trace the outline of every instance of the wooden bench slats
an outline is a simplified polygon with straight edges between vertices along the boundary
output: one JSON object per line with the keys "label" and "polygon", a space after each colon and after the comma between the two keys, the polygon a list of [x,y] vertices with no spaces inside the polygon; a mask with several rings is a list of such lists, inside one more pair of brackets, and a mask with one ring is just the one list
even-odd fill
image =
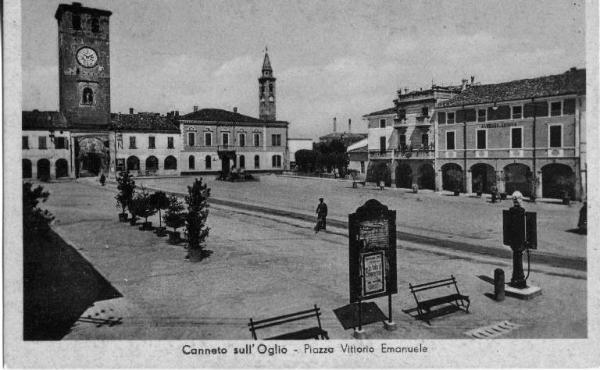
{"label": "wooden bench slats", "polygon": [[275,326],[286,323],[305,319],[317,316],[313,312],[312,316],[311,314],[292,318],[285,320],[271,322],[259,325],[256,325],[256,321],[254,327],[256,329],[258,329],[265,328]]}
{"label": "wooden bench slats", "polygon": [[[463,308],[468,313],[469,311],[470,301],[469,297],[461,294],[458,288],[455,277],[453,275],[448,279],[444,279],[415,285],[409,284],[410,290],[414,297],[417,304],[418,318],[425,321],[430,324],[430,319],[436,316],[431,311],[432,307],[441,305],[447,303],[456,308],[457,310]],[[419,292],[437,288],[445,287],[448,286],[454,286],[456,293],[426,300],[419,301],[417,294]]]}
{"label": "wooden bench slats", "polygon": [[[255,326],[264,323],[281,320],[299,315],[310,314],[314,316],[315,312],[320,315],[320,310],[318,307],[317,309],[313,308],[314,309],[305,310],[289,314],[277,316],[277,317],[270,318],[256,321],[253,321],[254,325]],[[247,326],[251,326],[250,322]]]}
{"label": "wooden bench slats", "polygon": [[454,282],[456,278],[452,277],[451,278],[434,281],[431,282],[414,285],[410,284],[408,285],[412,288],[411,289],[425,286],[429,286],[429,285],[447,282]]}
{"label": "wooden bench slats", "polygon": [[441,297],[419,302],[419,305],[425,308],[436,306],[440,304],[445,303],[449,301],[462,300],[469,300],[469,297],[463,295],[457,294],[454,294],[442,297]]}
{"label": "wooden bench slats", "polygon": [[276,326],[291,322],[312,318],[316,318],[318,326],[315,326],[267,338],[269,340],[274,339],[285,340],[296,339],[300,340],[305,339],[329,339],[327,331],[323,330],[321,326],[320,316],[321,314],[319,307],[315,304],[313,309],[299,311],[294,313],[282,315],[271,318],[255,321],[251,317],[249,324],[249,330],[252,334],[253,339],[257,340],[256,330],[264,328]]}

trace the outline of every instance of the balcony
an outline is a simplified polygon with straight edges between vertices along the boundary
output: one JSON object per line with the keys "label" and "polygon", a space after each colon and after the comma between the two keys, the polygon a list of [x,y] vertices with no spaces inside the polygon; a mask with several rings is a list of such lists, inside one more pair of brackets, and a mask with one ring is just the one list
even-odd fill
{"label": "balcony", "polygon": [[434,159],[434,146],[432,145],[422,146],[417,148],[410,146],[404,145],[395,151],[395,159]]}
{"label": "balcony", "polygon": [[380,159],[391,159],[392,157],[392,151],[390,150],[380,151],[382,150],[370,150],[369,153],[369,159],[377,160]]}

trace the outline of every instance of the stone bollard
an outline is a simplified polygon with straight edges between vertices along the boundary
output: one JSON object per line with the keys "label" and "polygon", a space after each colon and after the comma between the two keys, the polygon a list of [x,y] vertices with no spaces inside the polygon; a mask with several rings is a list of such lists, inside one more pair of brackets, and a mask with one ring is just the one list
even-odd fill
{"label": "stone bollard", "polygon": [[504,272],[502,269],[498,268],[494,270],[494,299],[497,301],[503,301],[505,298],[505,277]]}

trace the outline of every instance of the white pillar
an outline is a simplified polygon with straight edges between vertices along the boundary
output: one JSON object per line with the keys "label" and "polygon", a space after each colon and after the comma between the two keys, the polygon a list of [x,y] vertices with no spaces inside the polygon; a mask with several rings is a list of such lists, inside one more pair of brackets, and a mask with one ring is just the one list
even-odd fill
{"label": "white pillar", "polygon": [[442,169],[435,171],[435,191],[440,192],[443,190],[442,175]]}
{"label": "white pillar", "polygon": [[467,194],[471,194],[473,192],[472,189],[472,173],[471,171],[467,171],[466,176],[466,192]]}
{"label": "white pillar", "polygon": [[542,198],[543,191],[542,187],[543,187],[542,183],[543,185],[542,171],[540,171],[537,173],[538,183],[536,187],[536,198]]}

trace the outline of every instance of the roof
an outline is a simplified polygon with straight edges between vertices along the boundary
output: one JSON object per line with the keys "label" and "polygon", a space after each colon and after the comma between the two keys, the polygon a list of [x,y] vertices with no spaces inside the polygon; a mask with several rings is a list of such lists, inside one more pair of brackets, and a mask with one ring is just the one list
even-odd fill
{"label": "roof", "polygon": [[67,120],[62,113],[55,111],[42,111],[35,110],[31,111],[22,111],[22,130],[63,130],[68,129]]}
{"label": "roof", "polygon": [[440,103],[438,107],[445,107],[480,104],[487,103],[545,97],[573,94],[585,94],[586,90],[586,70],[573,68],[562,74],[526,79],[516,80],[497,84],[477,85],[472,85],[466,88],[463,92],[448,100]]}
{"label": "roof", "polygon": [[78,2],[74,2],[71,4],[60,4],[57,9],[55,15],[55,19],[60,19],[63,12],[68,11],[76,11],[79,13],[86,13],[93,14],[101,16],[109,16],[113,13],[110,11],[99,9],[94,8],[84,7]]}
{"label": "roof", "polygon": [[269,70],[267,71],[272,71],[272,66],[271,68],[270,60],[268,54],[269,53],[265,53],[265,55],[262,70],[264,71]]}
{"label": "roof", "polygon": [[240,124],[268,126],[274,126],[287,127],[288,122],[284,121],[276,121],[264,120],[248,116],[235,112],[212,108],[205,108],[179,117],[180,120],[185,120],[209,122],[233,123]]}
{"label": "roof", "polygon": [[376,116],[386,115],[395,114],[397,113],[397,111],[396,107],[391,107],[393,108],[389,108],[382,110],[373,112],[363,116],[363,118],[371,117]]}
{"label": "roof", "polygon": [[175,123],[169,118],[156,114],[113,114],[111,116],[111,129],[121,131],[156,132],[160,132],[179,133],[179,129]]}
{"label": "roof", "polygon": [[369,139],[365,138],[348,146],[347,151],[348,152],[354,152],[352,153],[361,152],[367,152],[368,150],[368,140]]}

